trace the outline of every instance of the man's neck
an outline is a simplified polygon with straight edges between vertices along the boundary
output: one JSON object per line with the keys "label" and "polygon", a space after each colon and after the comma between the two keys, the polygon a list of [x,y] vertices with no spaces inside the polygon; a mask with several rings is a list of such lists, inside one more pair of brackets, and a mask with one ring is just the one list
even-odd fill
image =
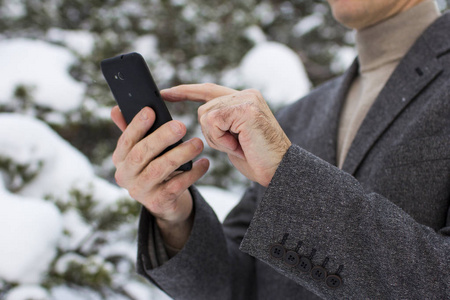
{"label": "man's neck", "polygon": [[370,71],[383,65],[401,59],[407,52],[412,45],[425,29],[439,17],[440,13],[434,1],[432,0],[426,0],[410,9],[372,26],[357,31],[356,36],[356,43],[360,66],[360,72]]}

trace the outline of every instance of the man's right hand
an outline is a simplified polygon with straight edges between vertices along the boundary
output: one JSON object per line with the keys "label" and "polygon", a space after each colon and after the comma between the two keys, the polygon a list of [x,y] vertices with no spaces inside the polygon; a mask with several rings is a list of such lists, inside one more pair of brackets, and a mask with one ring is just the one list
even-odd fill
{"label": "man's right hand", "polygon": [[115,176],[118,185],[128,190],[131,197],[141,203],[155,217],[162,234],[165,243],[174,248],[182,249],[189,236],[193,221],[193,201],[188,188],[206,173],[209,167],[209,160],[201,159],[193,164],[192,170],[178,174],[174,173],[178,167],[198,156],[203,151],[203,142],[198,138],[194,138],[181,144],[173,149],[158,157],[163,150],[181,139],[186,133],[186,126],[179,121],[173,120],[164,124],[147,137],[143,138],[155,121],[155,113],[151,108],[147,107],[141,110],[127,127],[127,125],[119,108],[115,106],[111,112],[111,118],[119,128],[123,131],[113,155],[113,162],[117,170]]}

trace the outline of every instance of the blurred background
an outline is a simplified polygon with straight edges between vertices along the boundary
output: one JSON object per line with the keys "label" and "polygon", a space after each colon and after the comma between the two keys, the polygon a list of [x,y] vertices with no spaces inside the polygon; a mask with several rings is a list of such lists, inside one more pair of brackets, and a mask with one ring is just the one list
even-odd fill
{"label": "blurred background", "polygon": [[[110,119],[110,110],[115,103],[99,68],[102,59],[133,51],[141,53],[147,62],[160,89],[184,83],[213,82],[238,89],[257,88],[262,92],[274,112],[282,106],[299,99],[311,89],[344,71],[355,58],[354,34],[334,21],[326,1],[181,0],[0,0],[0,300],[81,299],[171,299],[135,274],[136,236],[137,222],[140,206],[115,184],[111,156],[120,133]],[[233,169],[225,155],[206,148],[203,154],[211,160],[211,169],[198,183],[200,190],[222,220],[238,199],[249,183]],[[167,104],[174,117],[188,125],[188,137],[202,137],[197,122],[196,103]],[[438,0],[439,9],[444,10],[450,5],[449,0]]]}

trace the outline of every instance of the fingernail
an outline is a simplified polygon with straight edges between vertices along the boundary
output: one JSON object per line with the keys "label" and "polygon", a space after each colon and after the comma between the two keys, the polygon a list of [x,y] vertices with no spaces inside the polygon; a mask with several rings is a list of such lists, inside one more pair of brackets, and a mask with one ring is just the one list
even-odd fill
{"label": "fingernail", "polygon": [[179,122],[172,122],[171,121],[170,126],[174,133],[178,135],[182,134],[182,130],[181,126],[177,123]]}
{"label": "fingernail", "polygon": [[192,142],[194,146],[196,149],[196,150],[200,150],[201,149],[203,145],[201,141],[199,140],[194,139],[193,141],[192,139]]}
{"label": "fingernail", "polygon": [[148,113],[146,111],[142,111],[140,114],[141,121],[142,120],[147,120],[148,118]]}

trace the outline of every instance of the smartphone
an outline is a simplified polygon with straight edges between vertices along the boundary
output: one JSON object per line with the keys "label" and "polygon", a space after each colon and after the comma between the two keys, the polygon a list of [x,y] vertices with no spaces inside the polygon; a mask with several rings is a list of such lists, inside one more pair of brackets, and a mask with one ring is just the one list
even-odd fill
{"label": "smartphone", "polygon": [[[156,119],[154,123],[145,136],[150,134],[162,125],[172,119],[172,118],[161,96],[148,67],[144,59],[139,53],[133,52],[106,59],[101,62],[101,70],[124,117],[127,124],[131,122],[135,115],[141,111],[144,107],[150,107],[155,111]],[[177,169],[179,171],[189,171],[192,167],[192,161],[184,164]],[[183,142],[181,140],[167,148],[159,155],[161,155]]]}

